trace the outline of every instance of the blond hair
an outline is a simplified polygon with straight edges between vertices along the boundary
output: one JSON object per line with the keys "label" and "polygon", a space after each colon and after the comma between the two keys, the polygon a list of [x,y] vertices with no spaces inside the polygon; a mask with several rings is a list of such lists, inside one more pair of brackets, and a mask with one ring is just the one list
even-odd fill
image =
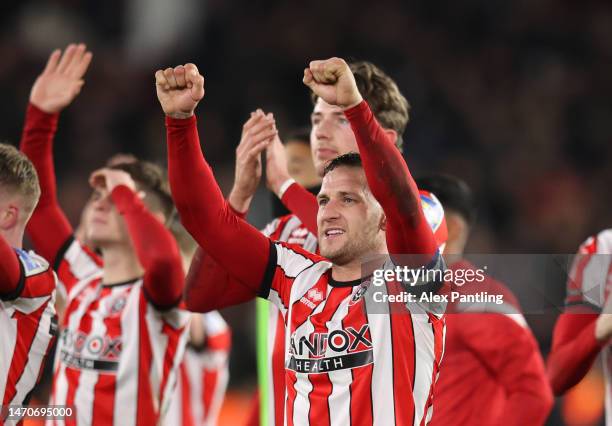
{"label": "blond hair", "polygon": [[16,194],[20,195],[24,201],[24,208],[27,215],[31,214],[36,206],[40,197],[41,192],[37,173],[31,161],[21,152],[11,145],[0,142],[0,187],[11,195]]}

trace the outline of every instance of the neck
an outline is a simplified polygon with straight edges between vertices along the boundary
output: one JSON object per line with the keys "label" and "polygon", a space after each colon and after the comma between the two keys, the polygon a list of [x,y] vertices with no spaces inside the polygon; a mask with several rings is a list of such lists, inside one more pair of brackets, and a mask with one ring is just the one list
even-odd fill
{"label": "neck", "polygon": [[333,264],[332,269],[332,278],[337,281],[353,281],[371,275],[375,269],[381,268],[384,264],[388,257],[388,252],[386,244],[380,246],[377,250],[372,250],[371,252],[361,256],[345,264],[341,265]]}
{"label": "neck", "polygon": [[23,245],[23,238],[24,230],[17,227],[6,230],[1,230],[0,232],[6,241],[11,247],[21,249]]}
{"label": "neck", "polygon": [[102,248],[102,257],[104,262],[103,271],[103,283],[108,284],[123,282],[140,277],[144,274],[144,270],[140,263],[134,250],[130,245],[121,245],[117,244]]}

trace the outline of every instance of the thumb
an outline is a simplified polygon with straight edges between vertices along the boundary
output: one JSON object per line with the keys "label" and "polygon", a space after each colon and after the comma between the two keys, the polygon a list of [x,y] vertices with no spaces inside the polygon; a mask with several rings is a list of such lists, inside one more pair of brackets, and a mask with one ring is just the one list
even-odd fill
{"label": "thumb", "polygon": [[310,88],[313,89],[316,84],[312,72],[309,68],[305,68],[304,70],[303,83]]}

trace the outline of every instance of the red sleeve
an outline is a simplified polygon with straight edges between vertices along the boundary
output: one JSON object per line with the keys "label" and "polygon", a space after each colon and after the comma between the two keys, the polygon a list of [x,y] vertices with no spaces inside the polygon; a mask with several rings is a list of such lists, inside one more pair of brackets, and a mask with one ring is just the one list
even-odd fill
{"label": "red sleeve", "polygon": [[507,398],[502,417],[505,425],[540,425],[544,423],[553,405],[553,396],[546,375],[542,358],[537,344],[530,331],[503,314],[465,314],[455,314],[459,323],[457,327],[460,332],[464,343],[495,376],[500,385],[505,389]]}
{"label": "red sleeve", "polygon": [[164,226],[146,207],[134,191],[123,185],[113,188],[111,195],[115,205],[127,224],[128,231],[135,248],[139,260],[145,271],[143,284],[146,295],[153,304],[161,309],[176,306],[180,300],[182,295],[184,279],[181,256],[176,242],[172,235]]}
{"label": "red sleeve", "polygon": [[555,395],[561,395],[570,388],[577,384],[588,372],[597,356],[606,343],[598,341],[595,336],[595,326],[598,315],[586,307],[574,307],[572,312],[567,312],[560,315],[554,328],[552,348],[547,360],[547,374]]}
{"label": "red sleeve", "polygon": [[269,270],[268,265],[273,247],[268,239],[256,229],[235,215],[230,208],[215,180],[212,170],[205,160],[201,151],[195,116],[185,119],[174,119],[166,116],[169,180],[174,200],[184,226],[202,248],[236,279],[250,286],[253,291],[258,292],[265,278],[273,272]]}
{"label": "red sleeve", "polygon": [[428,255],[427,263],[438,250],[433,233],[426,220],[422,208],[418,189],[400,152],[396,147],[393,141],[376,120],[367,104],[364,100],[358,105],[345,111],[355,135],[370,190],[381,205],[387,218],[387,228],[386,233],[389,252],[396,254],[424,254]]}
{"label": "red sleeve", "polygon": [[302,223],[308,230],[310,232],[317,236],[317,223],[318,205],[316,197],[302,186],[295,182],[290,185],[282,196],[281,201],[285,206],[288,209],[299,218]]}
{"label": "red sleeve", "polygon": [[204,313],[243,303],[255,298],[257,294],[255,290],[234,278],[199,246],[193,257],[185,282],[185,299],[187,310]]}
{"label": "red sleeve", "polygon": [[39,202],[26,228],[38,253],[50,262],[56,263],[58,255],[63,247],[73,234],[73,230],[65,215],[59,206],[56,193],[56,181],[53,162],[53,140],[57,128],[58,114],[49,114],[39,109],[30,103],[26,112],[26,118],[19,149],[31,160],[37,171],[41,189],[41,194]]}
{"label": "red sleeve", "polygon": [[4,237],[0,234],[0,299],[14,299],[20,291],[20,285],[22,282],[22,274],[19,260],[15,251],[8,243]]}

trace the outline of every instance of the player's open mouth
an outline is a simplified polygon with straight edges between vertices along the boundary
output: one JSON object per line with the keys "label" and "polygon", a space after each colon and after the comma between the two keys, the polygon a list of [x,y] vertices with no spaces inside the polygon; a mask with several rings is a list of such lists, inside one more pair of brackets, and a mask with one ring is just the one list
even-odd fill
{"label": "player's open mouth", "polygon": [[324,235],[326,239],[335,238],[339,236],[344,234],[346,232],[342,229],[338,228],[330,228],[324,231]]}

